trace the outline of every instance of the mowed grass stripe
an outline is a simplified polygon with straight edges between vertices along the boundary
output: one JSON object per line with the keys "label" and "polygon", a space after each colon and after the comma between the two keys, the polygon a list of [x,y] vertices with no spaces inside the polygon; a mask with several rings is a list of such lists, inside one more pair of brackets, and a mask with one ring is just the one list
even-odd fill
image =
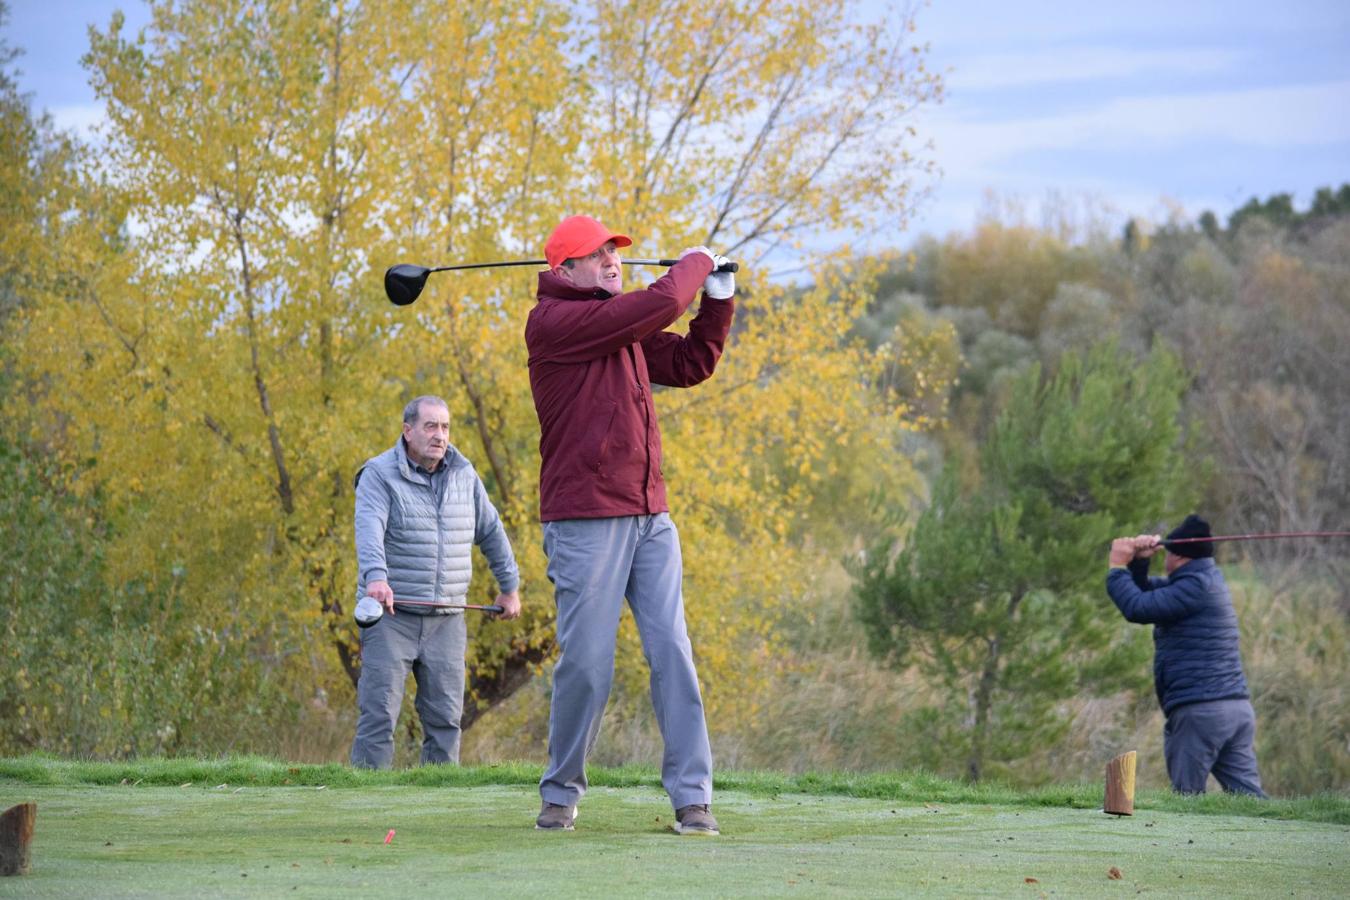
{"label": "mowed grass stripe", "polygon": [[715,807],[725,833],[719,838],[679,837],[670,831],[671,812],[663,792],[651,786],[596,788],[584,799],[575,833],[538,833],[532,826],[538,803],[534,785],[417,786],[372,784],[355,790],[294,786],[195,787],[20,784],[12,779],[0,782],[0,798],[38,802],[33,875],[0,880],[0,896],[385,896],[414,891],[444,896],[638,896],[658,894],[733,896],[836,895],[867,896],[1133,893],[1332,896],[1350,882],[1350,827],[1337,824],[1152,811],[1120,820],[1086,809],[990,804],[911,803],[833,795],[720,792]]}
{"label": "mowed grass stripe", "polygon": [[[36,785],[108,785],[217,787],[310,786],[328,789],[397,786],[452,788],[497,785],[537,786],[541,771],[539,764],[519,762],[471,766],[431,766],[376,772],[337,764],[306,765],[250,756],[237,756],[211,760],[150,758],[121,762],[63,760],[41,754],[15,758],[0,758],[0,778]],[[1103,784],[1056,785],[1028,790],[994,782],[972,785],[923,772],[871,773],[811,773],[792,775],[776,772],[725,772],[715,773],[715,790],[773,797],[793,793],[919,802],[1100,809],[1103,799]],[[1213,793],[1197,797],[1180,796],[1168,791],[1141,791],[1136,798],[1136,809],[1350,824],[1350,796],[1333,794],[1266,800]],[[592,786],[661,788],[659,774],[653,766],[591,767],[587,770]]]}

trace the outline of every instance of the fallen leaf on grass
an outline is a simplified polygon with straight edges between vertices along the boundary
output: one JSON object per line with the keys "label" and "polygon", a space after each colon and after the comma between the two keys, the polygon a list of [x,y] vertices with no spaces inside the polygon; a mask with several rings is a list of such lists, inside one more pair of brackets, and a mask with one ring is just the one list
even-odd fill
{"label": "fallen leaf on grass", "polygon": [[1112,880],[1119,880],[1123,878],[1123,874],[1119,868],[1112,865],[1108,870],[1108,877]]}
{"label": "fallen leaf on grass", "polygon": [[1024,877],[1024,882],[1028,884],[1038,884],[1039,880],[1033,877]]}

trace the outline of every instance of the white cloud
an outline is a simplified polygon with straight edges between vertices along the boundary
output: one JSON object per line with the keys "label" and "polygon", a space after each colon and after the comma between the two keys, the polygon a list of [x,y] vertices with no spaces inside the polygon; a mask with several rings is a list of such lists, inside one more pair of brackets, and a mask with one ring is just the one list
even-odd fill
{"label": "white cloud", "polygon": [[1026,152],[1083,148],[1121,152],[1144,147],[1152,149],[1198,142],[1227,143],[1270,148],[1326,145],[1350,141],[1350,117],[1343,112],[1350,108],[1350,81],[1311,85],[1183,95],[1119,98],[1082,112],[992,122],[972,120],[953,108],[930,111],[919,126],[922,134],[934,140],[937,161],[946,172],[967,174],[994,169],[997,161]]}
{"label": "white cloud", "polygon": [[952,72],[945,80],[953,93],[1055,83],[1078,83],[1098,79],[1127,77],[1164,72],[1170,77],[1209,74],[1220,72],[1237,64],[1242,57],[1237,52],[1188,48],[1184,49],[1143,51],[1101,46],[1038,52],[1010,53],[973,56],[968,61],[955,63]]}
{"label": "white cloud", "polygon": [[940,0],[918,14],[920,35],[938,45],[988,49],[994,40],[1005,45],[1050,44],[1131,33],[1176,34],[1185,33],[1222,34],[1233,28],[1256,29],[1269,34],[1288,34],[1345,27],[1350,21],[1350,8],[1341,0],[1287,0],[1278,4],[1263,0],[1134,0],[1130,3],[1085,3],[1080,0],[1036,0],[1014,4],[1003,0]]}

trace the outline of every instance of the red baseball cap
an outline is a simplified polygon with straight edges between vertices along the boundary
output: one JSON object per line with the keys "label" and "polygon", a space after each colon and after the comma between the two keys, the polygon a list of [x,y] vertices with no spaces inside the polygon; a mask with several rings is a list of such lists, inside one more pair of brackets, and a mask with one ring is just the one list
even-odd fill
{"label": "red baseball cap", "polygon": [[627,236],[613,233],[597,220],[588,216],[578,215],[566,218],[554,229],[545,246],[545,257],[550,268],[555,268],[568,259],[586,256],[611,241],[618,247],[632,246],[632,240]]}

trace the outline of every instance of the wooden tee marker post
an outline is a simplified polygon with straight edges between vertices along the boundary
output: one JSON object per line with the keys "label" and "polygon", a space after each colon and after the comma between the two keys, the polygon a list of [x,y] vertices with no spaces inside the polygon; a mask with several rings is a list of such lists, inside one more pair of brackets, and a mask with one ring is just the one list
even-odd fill
{"label": "wooden tee marker post", "polygon": [[1133,815],[1137,757],[1136,751],[1129,751],[1108,762],[1106,766],[1105,783],[1105,800],[1103,809],[1105,813],[1120,816]]}
{"label": "wooden tee marker post", "polygon": [[27,875],[30,871],[30,848],[34,827],[36,812],[36,803],[29,802],[13,806],[0,815],[0,876]]}

